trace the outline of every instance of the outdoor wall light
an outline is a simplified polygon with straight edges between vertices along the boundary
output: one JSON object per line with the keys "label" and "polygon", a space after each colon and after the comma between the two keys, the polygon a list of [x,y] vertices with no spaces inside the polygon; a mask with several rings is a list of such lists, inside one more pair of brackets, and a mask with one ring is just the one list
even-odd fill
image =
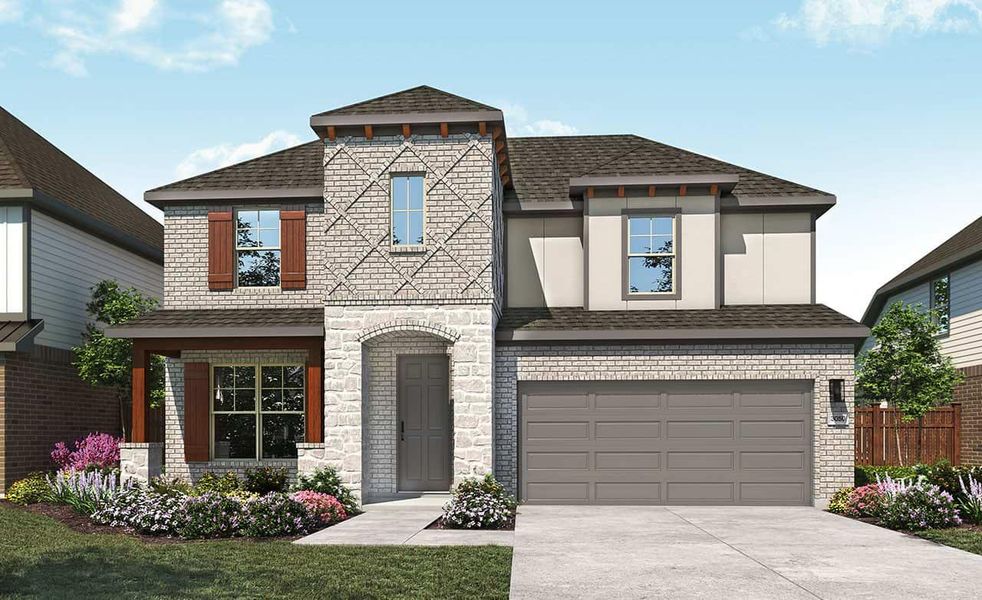
{"label": "outdoor wall light", "polygon": [[829,384],[830,400],[832,404],[844,403],[844,395],[843,391],[844,387],[844,379],[830,379]]}

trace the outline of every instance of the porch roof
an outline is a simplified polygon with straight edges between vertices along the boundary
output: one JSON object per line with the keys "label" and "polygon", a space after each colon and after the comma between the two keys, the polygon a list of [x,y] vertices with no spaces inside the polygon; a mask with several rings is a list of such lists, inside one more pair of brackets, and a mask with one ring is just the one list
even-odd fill
{"label": "porch roof", "polygon": [[159,310],[121,325],[108,328],[105,335],[114,338],[232,338],[281,337],[322,337],[324,333],[324,316],[322,308],[289,308],[285,309],[212,309],[190,310]]}

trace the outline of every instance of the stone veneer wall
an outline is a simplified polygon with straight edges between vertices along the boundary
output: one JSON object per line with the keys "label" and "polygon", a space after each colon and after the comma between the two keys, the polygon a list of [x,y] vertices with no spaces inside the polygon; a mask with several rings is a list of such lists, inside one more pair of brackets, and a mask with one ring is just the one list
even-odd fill
{"label": "stone veneer wall", "polygon": [[[387,405],[393,393],[388,387],[392,377],[382,374],[378,388],[364,379],[372,377],[372,358],[382,355],[392,356],[416,352],[421,333],[447,346],[451,362],[451,393],[453,409],[453,461],[454,479],[492,472],[492,397],[493,345],[492,308],[490,304],[477,305],[415,306],[327,306],[325,313],[325,441],[327,462],[339,467],[343,480],[362,495],[369,491],[363,470],[365,464],[363,434],[368,434],[369,472],[386,472],[395,454],[383,458],[373,453],[383,451],[372,432],[384,432],[386,418],[381,412],[375,424],[381,429],[363,429],[367,418],[372,425],[373,414],[363,415],[363,406]],[[417,332],[417,336],[388,339],[395,332]],[[380,341],[383,345],[373,354],[373,341]],[[373,389],[381,394],[379,398],[372,397]],[[433,340],[426,349],[435,348]]]}
{"label": "stone veneer wall", "polygon": [[100,432],[121,435],[121,412],[119,402],[114,391],[91,386],[79,379],[75,368],[71,365],[72,353],[68,350],[44,346],[35,346],[30,352],[0,353],[0,494],[10,484],[34,471],[46,471],[52,468],[50,453],[54,444],[62,440],[70,445],[75,440],[93,432]]}
{"label": "stone veneer wall", "polygon": [[[323,203],[305,204],[227,204],[179,206],[169,206],[164,208],[165,239],[164,300],[163,308],[171,310],[181,309],[292,308],[322,306],[324,294],[324,278],[315,271],[318,265],[323,265],[326,229]],[[230,211],[238,208],[288,210],[306,210],[307,288],[302,290],[282,290],[278,288],[264,288],[246,287],[220,291],[208,290],[208,213],[212,211]]]}
{"label": "stone veneer wall", "polygon": [[960,369],[965,377],[964,382],[954,389],[954,402],[961,402],[961,463],[968,465],[982,465],[982,364]]}
{"label": "stone veneer wall", "polygon": [[[813,492],[815,503],[820,504],[839,488],[853,485],[854,441],[853,435],[854,361],[853,346],[845,344],[604,345],[499,345],[496,350],[495,373],[495,476],[513,492],[518,488],[518,407],[517,386],[520,381],[593,380],[741,380],[770,379],[813,380],[814,429]],[[845,379],[845,397],[850,413],[850,427],[828,427],[827,422],[829,409],[828,382],[832,378]]]}
{"label": "stone veneer wall", "polygon": [[170,477],[179,477],[195,481],[206,471],[221,473],[231,470],[242,476],[245,469],[259,465],[279,466],[287,468],[292,478],[296,474],[297,459],[273,459],[257,460],[227,459],[188,463],[184,459],[184,362],[207,362],[211,364],[246,364],[255,362],[277,364],[294,363],[304,365],[306,360],[306,352],[276,351],[229,351],[184,351],[180,359],[166,358],[164,472]]}
{"label": "stone veneer wall", "polygon": [[[399,355],[440,354],[450,354],[452,359],[452,345],[431,335],[414,332],[395,332],[381,335],[365,345],[365,360],[367,387],[363,403],[364,434],[363,451],[363,461],[364,493],[366,498],[390,496],[398,492],[398,434],[397,373],[397,360]],[[452,375],[448,390],[453,390]],[[454,367],[451,361],[451,374]]]}

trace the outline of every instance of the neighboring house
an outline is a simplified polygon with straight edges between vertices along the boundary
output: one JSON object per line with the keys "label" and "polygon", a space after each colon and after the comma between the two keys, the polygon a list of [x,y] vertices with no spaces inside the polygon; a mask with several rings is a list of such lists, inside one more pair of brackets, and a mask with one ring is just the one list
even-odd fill
{"label": "neighboring house", "polygon": [[[446,491],[463,477],[491,472],[524,501],[546,503],[811,504],[853,480],[853,434],[850,423],[831,424],[830,388],[835,390],[839,418],[847,416],[854,386],[853,349],[868,329],[815,301],[815,224],[836,200],[826,193],[632,135],[509,138],[501,110],[424,86],[314,115],[315,141],[149,191],[145,200],[165,210],[165,309],[112,332],[136,340],[137,365],[150,353],[167,354],[166,443],[148,442],[140,413],[134,415],[134,444],[125,447],[126,476],[149,477],[164,464],[168,474],[197,477],[206,470],[238,470],[261,463],[302,470],[333,464],[365,500],[387,499],[405,492]],[[134,405],[139,413],[144,373],[136,369]]]}
{"label": "neighboring house", "polygon": [[[899,302],[935,311],[942,329],[941,349],[964,374],[965,381],[955,389],[954,401],[961,403],[961,433],[960,456],[964,464],[982,465],[982,216],[910,266],[876,291],[863,317],[863,323],[872,327],[892,304]],[[868,338],[862,349],[869,348],[873,343],[873,338]]]}
{"label": "neighboring house", "polygon": [[0,494],[8,484],[32,471],[50,469],[50,449],[56,441],[69,441],[93,431],[121,432],[121,406],[113,391],[94,388],[78,379],[70,349],[80,344],[88,316],[86,310],[93,284],[111,278],[159,298],[162,294],[163,226],[19,120],[0,107],[0,314],[0,475]]}

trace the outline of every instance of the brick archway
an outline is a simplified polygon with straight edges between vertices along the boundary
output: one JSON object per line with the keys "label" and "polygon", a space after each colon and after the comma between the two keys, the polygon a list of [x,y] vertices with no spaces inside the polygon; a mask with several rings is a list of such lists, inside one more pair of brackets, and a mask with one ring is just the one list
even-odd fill
{"label": "brick archway", "polygon": [[425,333],[441,339],[451,344],[455,343],[460,337],[460,333],[450,327],[434,324],[423,320],[401,319],[379,324],[362,331],[358,339],[360,343],[367,343],[382,335],[400,332],[406,332]]}

